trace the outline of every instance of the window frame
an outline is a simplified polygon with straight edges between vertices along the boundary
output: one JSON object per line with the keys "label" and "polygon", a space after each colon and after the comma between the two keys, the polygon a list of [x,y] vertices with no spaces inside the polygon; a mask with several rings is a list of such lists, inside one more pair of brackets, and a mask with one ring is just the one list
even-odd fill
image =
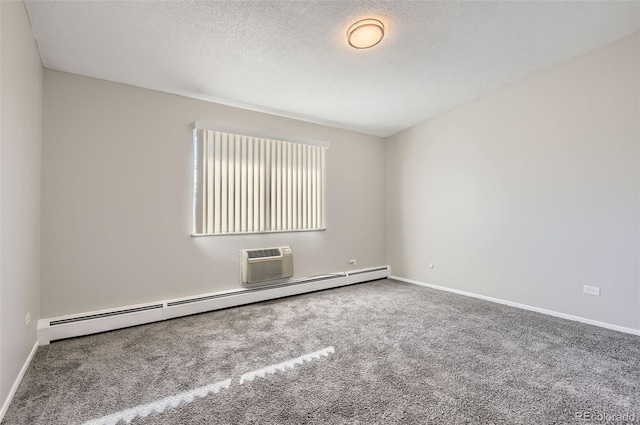
{"label": "window frame", "polygon": [[[199,131],[209,131],[227,133],[236,136],[240,136],[294,144],[317,146],[328,150],[330,146],[329,142],[311,139],[291,137],[218,125],[201,121],[195,121],[192,128],[193,134],[193,170],[192,217],[191,236],[196,237],[267,234],[274,233],[307,232],[325,231],[327,227],[326,204],[326,172],[327,168],[326,159],[326,154],[322,155],[325,159],[322,163],[322,181],[321,185],[322,191],[321,197],[322,201],[321,209],[323,218],[321,227],[311,228],[264,230],[257,230],[234,232],[198,232],[198,209],[199,201],[198,196],[206,196],[199,192],[199,183],[203,179],[202,159],[198,154],[203,151],[199,137]],[[266,212],[265,223],[268,216]],[[200,228],[204,227],[200,222]]]}

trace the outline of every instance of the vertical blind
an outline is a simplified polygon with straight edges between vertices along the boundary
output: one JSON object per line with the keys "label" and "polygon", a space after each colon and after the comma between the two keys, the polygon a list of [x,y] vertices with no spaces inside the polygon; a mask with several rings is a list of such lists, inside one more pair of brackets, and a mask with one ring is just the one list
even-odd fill
{"label": "vertical blind", "polygon": [[320,230],[325,228],[325,184],[324,177],[326,147],[228,133],[203,129],[194,129],[195,157],[194,214],[194,235],[203,235],[308,230]]}

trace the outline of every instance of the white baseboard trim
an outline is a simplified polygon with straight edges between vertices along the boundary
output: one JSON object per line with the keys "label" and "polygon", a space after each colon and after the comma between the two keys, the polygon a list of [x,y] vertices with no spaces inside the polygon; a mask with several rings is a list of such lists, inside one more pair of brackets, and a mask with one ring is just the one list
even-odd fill
{"label": "white baseboard trim", "polygon": [[40,345],[47,345],[52,341],[107,331],[159,321],[236,306],[343,286],[374,280],[388,278],[391,270],[387,265],[375,268],[365,269],[276,283],[261,287],[255,287],[203,294],[187,297],[154,302],[52,318],[45,318],[38,321],[37,335]]}
{"label": "white baseboard trim", "polygon": [[579,322],[626,333],[640,336],[640,330],[607,323],[569,314],[554,311],[519,303],[491,297],[478,294],[455,289],[404,278],[396,276],[391,276],[388,278],[430,288],[454,293],[465,296],[471,297],[488,301],[513,307],[536,312],[556,317]]}
{"label": "white baseboard trim", "polygon": [[25,373],[33,358],[39,345],[39,341],[36,341],[33,347],[14,382],[0,410],[0,423],[3,419],[16,392],[23,378]]}

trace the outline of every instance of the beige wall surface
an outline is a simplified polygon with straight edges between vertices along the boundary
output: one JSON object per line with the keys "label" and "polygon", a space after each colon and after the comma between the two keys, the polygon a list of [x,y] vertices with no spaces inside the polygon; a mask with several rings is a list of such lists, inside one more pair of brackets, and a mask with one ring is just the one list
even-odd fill
{"label": "beige wall surface", "polygon": [[[295,278],[346,270],[349,259],[357,259],[357,268],[385,265],[385,180],[384,139],[323,126],[46,69],[44,79],[42,235],[42,275],[41,296],[42,318],[241,287],[239,251],[244,248],[290,245],[294,253]],[[191,123],[197,119],[224,126],[300,138],[324,140],[331,144],[327,154],[327,231],[191,238],[193,161]]]}
{"label": "beige wall surface", "polygon": [[[40,170],[42,103],[42,79],[43,71],[25,8],[23,2],[0,2],[1,16],[1,39],[0,106],[1,114],[0,147],[0,294],[0,405],[6,398],[10,389],[36,340],[35,328],[39,315],[39,305],[40,209]],[[25,326],[25,316],[29,311],[31,318],[30,324]]]}
{"label": "beige wall surface", "polygon": [[[387,139],[387,254],[393,275],[633,328],[640,329],[640,173],[639,160],[640,130],[640,36],[636,34],[477,100]],[[601,297],[582,294],[583,284],[601,287]]]}

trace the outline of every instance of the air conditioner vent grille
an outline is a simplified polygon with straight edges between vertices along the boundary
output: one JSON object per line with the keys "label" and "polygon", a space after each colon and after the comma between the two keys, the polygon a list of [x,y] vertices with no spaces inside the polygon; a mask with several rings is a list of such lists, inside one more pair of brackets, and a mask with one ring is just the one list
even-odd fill
{"label": "air conditioner vent grille", "polygon": [[255,250],[251,250],[247,251],[248,257],[250,259],[260,258],[277,257],[281,256],[281,254],[280,249],[259,249]]}

